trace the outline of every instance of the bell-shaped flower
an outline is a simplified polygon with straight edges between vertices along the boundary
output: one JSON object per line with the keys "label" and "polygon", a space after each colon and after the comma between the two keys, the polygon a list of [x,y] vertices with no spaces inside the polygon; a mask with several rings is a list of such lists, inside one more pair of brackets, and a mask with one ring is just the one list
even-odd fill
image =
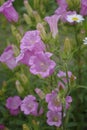
{"label": "bell-shaped flower", "polygon": [[84,16],[86,16],[87,14],[87,0],[81,0],[81,7],[80,14]]}
{"label": "bell-shaped flower", "polygon": [[37,30],[32,30],[34,31],[30,31],[26,32],[21,41],[21,45],[20,46],[21,50],[27,49],[28,50],[33,51],[31,50],[36,51],[41,51],[45,50],[45,46],[42,41],[40,36],[40,32]]}
{"label": "bell-shaped flower", "polygon": [[13,6],[12,3],[14,0],[10,0],[6,1],[1,7],[0,5],[0,13],[1,13],[6,17],[9,22],[17,22],[19,17],[17,12]]}
{"label": "bell-shaped flower", "polygon": [[60,112],[52,111],[48,111],[47,114],[47,124],[51,126],[53,126],[60,127],[62,123],[62,113]]}
{"label": "bell-shaped flower", "polygon": [[51,33],[52,33],[53,38],[55,38],[58,32],[58,25],[57,27],[58,23],[59,19],[60,19],[60,15],[53,14],[55,15],[45,17],[45,19],[44,20],[49,24]]}
{"label": "bell-shaped flower", "polygon": [[29,59],[29,64],[31,67],[30,68],[30,72],[35,75],[39,75],[44,78],[50,76],[54,71],[54,67],[55,69],[56,63],[52,60],[50,59],[51,55],[51,53],[45,52],[47,53],[42,52],[38,52],[34,55],[36,56],[31,56],[30,61]]}
{"label": "bell-shaped flower", "polygon": [[17,65],[16,60],[14,56],[14,54],[12,46],[8,46],[1,55],[0,58],[0,62],[5,63],[10,69],[14,69]]}

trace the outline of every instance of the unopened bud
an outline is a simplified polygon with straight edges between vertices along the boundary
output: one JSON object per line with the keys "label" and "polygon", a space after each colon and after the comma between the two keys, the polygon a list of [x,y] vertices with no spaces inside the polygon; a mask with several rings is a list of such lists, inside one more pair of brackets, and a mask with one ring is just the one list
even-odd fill
{"label": "unopened bud", "polygon": [[39,6],[40,0],[33,0],[34,5],[34,9],[37,9]]}
{"label": "unopened bud", "polygon": [[36,21],[36,23],[41,22],[42,21],[40,16],[37,11],[33,11],[33,15]]}
{"label": "unopened bud", "polygon": [[16,88],[20,95],[24,90],[20,82],[17,80],[15,84],[16,84]]}
{"label": "unopened bud", "polygon": [[24,14],[23,16],[25,21],[26,21],[27,24],[31,25],[32,22],[30,18],[27,14]]}
{"label": "unopened bud", "polygon": [[17,46],[13,44],[12,45],[14,53],[15,58],[17,55],[18,57],[19,51],[19,50]]}
{"label": "unopened bud", "polygon": [[30,130],[30,128],[25,124],[23,124],[23,130]]}
{"label": "unopened bud", "polygon": [[28,82],[28,79],[25,74],[21,74],[20,77],[22,82],[25,84]]}
{"label": "unopened bud", "polygon": [[37,30],[41,31],[40,32],[40,37],[41,35],[42,40],[46,39],[46,34],[43,24],[39,23],[37,25]]}
{"label": "unopened bud", "polygon": [[32,8],[29,3],[28,0],[24,0],[24,4],[27,11],[28,15],[32,17],[32,10],[33,12]]}
{"label": "unopened bud", "polygon": [[12,34],[15,36],[18,42],[20,41],[22,37],[21,36],[21,35],[17,29],[14,25],[11,25]]}
{"label": "unopened bud", "polygon": [[45,98],[45,94],[41,89],[37,88],[36,87],[35,91],[41,99],[44,99]]}
{"label": "unopened bud", "polygon": [[66,38],[64,44],[64,52],[66,55],[70,54],[71,50],[71,46],[69,38]]}

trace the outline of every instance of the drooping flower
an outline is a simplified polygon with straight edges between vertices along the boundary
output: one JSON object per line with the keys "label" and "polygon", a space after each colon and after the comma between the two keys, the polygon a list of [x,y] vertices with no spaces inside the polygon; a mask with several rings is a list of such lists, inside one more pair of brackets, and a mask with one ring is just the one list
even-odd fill
{"label": "drooping flower", "polygon": [[14,56],[14,54],[12,46],[8,46],[4,51],[0,57],[0,62],[2,62],[6,64],[10,69],[14,69],[17,65],[16,60]]}
{"label": "drooping flower", "polygon": [[20,46],[21,50],[28,49],[26,50],[33,51],[31,50],[36,51],[44,51],[45,50],[45,46],[42,41],[40,36],[40,32],[37,30],[32,30],[34,31],[30,31],[26,32],[24,36],[21,41],[21,45]]}
{"label": "drooping flower", "polygon": [[18,17],[19,17],[17,12],[14,8],[12,4],[12,2],[15,0],[9,0],[5,2],[0,8],[0,13],[1,13],[6,17],[9,22],[17,22],[18,21]]}
{"label": "drooping flower", "polygon": [[87,14],[87,0],[81,0],[81,7],[80,14],[84,16],[86,16]]}
{"label": "drooping flower", "polygon": [[83,44],[85,44],[86,46],[87,42],[87,37],[85,37],[84,41],[83,39]]}
{"label": "drooping flower", "polygon": [[74,23],[75,22],[79,23],[83,21],[84,19],[82,15],[76,14],[70,14],[72,15],[67,15],[67,18],[66,18],[69,23]]}
{"label": "drooping flower", "polygon": [[38,107],[38,103],[36,102],[36,98],[34,96],[30,95],[29,95],[25,97],[21,104],[21,111],[23,111],[25,115],[34,114],[36,114]]}
{"label": "drooping flower", "polygon": [[18,115],[19,111],[19,108],[21,104],[21,100],[19,96],[15,96],[13,97],[9,97],[6,101],[6,107],[10,112],[11,115]]}
{"label": "drooping flower", "polygon": [[51,126],[53,126],[60,127],[62,123],[62,116],[61,112],[52,111],[48,111],[47,114],[47,124]]}
{"label": "drooping flower", "polygon": [[50,58],[52,54],[51,53],[47,53],[46,51],[46,53],[42,52],[38,52],[34,55],[36,56],[32,56],[29,61],[29,63],[31,67],[30,68],[30,72],[35,75],[39,75],[44,78],[50,76],[54,71],[54,70],[56,63],[52,60]]}
{"label": "drooping flower", "polygon": [[57,112],[62,110],[62,105],[60,100],[58,96],[58,93],[56,91],[52,91],[52,93],[46,95],[46,101],[48,104],[48,109],[52,111],[57,111]]}
{"label": "drooping flower", "polygon": [[53,38],[55,38],[58,32],[58,28],[57,24],[60,18],[60,14],[59,16],[55,14],[54,15],[45,17],[45,21],[49,24],[51,33],[52,33]]}

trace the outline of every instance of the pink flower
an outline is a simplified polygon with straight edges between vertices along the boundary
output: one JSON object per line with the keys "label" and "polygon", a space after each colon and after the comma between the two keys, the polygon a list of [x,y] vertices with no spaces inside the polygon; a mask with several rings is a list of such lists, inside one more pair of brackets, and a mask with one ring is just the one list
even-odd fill
{"label": "pink flower", "polygon": [[81,7],[80,14],[84,16],[86,16],[87,14],[87,0],[81,0]]}
{"label": "pink flower", "polygon": [[[62,71],[58,71],[60,72],[56,75],[60,78],[61,78],[64,83],[67,83],[67,80],[66,73]],[[72,77],[74,81],[76,78],[72,73],[73,72],[68,71],[68,79],[70,80]]]}
{"label": "pink flower", "polygon": [[9,22],[13,22],[11,21],[16,22],[18,21],[18,14],[14,8],[12,4],[12,2],[15,0],[9,0],[5,2],[0,8],[0,13],[1,13],[6,17]]}
{"label": "pink flower", "polygon": [[50,76],[54,71],[54,70],[56,63],[52,60],[50,60],[50,58],[52,54],[51,53],[47,53],[46,51],[46,53],[42,52],[38,52],[34,55],[36,56],[32,56],[29,61],[29,63],[31,67],[30,68],[30,72],[35,75],[39,75],[44,78]]}
{"label": "pink flower", "polygon": [[60,99],[58,97],[58,93],[56,91],[52,91],[52,93],[46,95],[46,102],[48,102],[48,109],[52,111],[57,111],[57,112],[62,110],[62,105]]}
{"label": "pink flower", "polygon": [[45,50],[45,46],[41,40],[40,36],[40,32],[37,30],[33,30],[35,31],[30,31],[26,32],[24,36],[21,41],[21,45],[20,46],[21,50],[28,49],[26,50],[33,51],[31,50],[36,51],[41,51]]}
{"label": "pink flower", "polygon": [[6,107],[10,112],[10,114],[15,116],[19,114],[20,111],[19,108],[21,104],[21,100],[19,96],[15,96],[13,97],[9,97],[6,101]]}
{"label": "pink flower", "polygon": [[16,62],[18,63],[19,62],[23,64],[27,64],[25,65],[29,66],[29,63],[30,57],[34,55],[34,52],[32,51],[27,50],[25,49],[26,50],[21,50],[20,54],[16,57]]}
{"label": "pink flower", "polygon": [[38,103],[36,102],[36,98],[34,96],[30,95],[29,95],[25,97],[21,104],[21,111],[23,111],[25,115],[34,114],[32,115],[37,115]]}
{"label": "pink flower", "polygon": [[60,127],[60,126],[62,123],[62,113],[60,112],[52,111],[48,111],[47,114],[47,124],[51,126],[53,126]]}
{"label": "pink flower", "polygon": [[72,97],[71,96],[67,96],[66,99],[66,109],[69,109],[70,105],[72,101]]}
{"label": "pink flower", "polygon": [[19,114],[20,110],[19,108],[15,110],[10,110],[12,109],[9,110],[11,115],[13,116],[17,116]]}
{"label": "pink flower", "polygon": [[66,9],[68,5],[67,4],[66,0],[56,0],[58,4],[60,7],[65,7]]}
{"label": "pink flower", "polygon": [[58,91],[63,90],[65,89],[65,85],[60,81],[59,83],[58,81]]}
{"label": "pink flower", "polygon": [[39,116],[43,114],[44,110],[42,107],[38,110],[38,106],[37,109],[35,111],[31,112],[31,115],[35,116]]}
{"label": "pink flower", "polygon": [[6,64],[10,69],[14,69],[17,65],[15,57],[14,59],[14,54],[12,46],[8,46],[4,51],[0,57],[0,62],[2,62]]}
{"label": "pink flower", "polygon": [[67,20],[67,16],[69,15],[76,14],[76,11],[67,11],[66,8],[67,7],[61,6],[57,8],[55,12],[56,15],[60,16],[60,18],[62,22],[66,22]]}
{"label": "pink flower", "polygon": [[13,97],[9,97],[6,101],[6,107],[11,110],[17,110],[19,107],[21,103],[21,100],[19,96],[15,96]]}
{"label": "pink flower", "polygon": [[45,21],[49,24],[51,33],[52,33],[53,38],[55,38],[58,32],[58,29],[57,24],[60,18],[60,14],[59,16],[55,14],[54,15],[45,17]]}

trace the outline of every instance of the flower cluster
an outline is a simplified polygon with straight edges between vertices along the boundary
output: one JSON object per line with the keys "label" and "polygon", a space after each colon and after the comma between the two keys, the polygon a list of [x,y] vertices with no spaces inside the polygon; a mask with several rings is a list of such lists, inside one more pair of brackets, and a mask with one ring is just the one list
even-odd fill
{"label": "flower cluster", "polygon": [[35,75],[39,75],[44,78],[52,74],[54,70],[55,65],[56,65],[54,61],[49,58],[53,55],[51,53],[47,52],[45,52],[45,46],[42,40],[41,41],[40,32],[37,30],[32,30],[34,31],[29,31],[25,33],[24,37],[22,38],[20,48],[21,50],[19,55],[16,59],[17,62],[21,62],[21,63],[25,64],[30,67],[30,72]]}
{"label": "flower cluster", "polygon": [[[77,14],[76,11],[69,11],[71,10],[67,11],[67,9],[68,5],[66,1],[67,0],[57,0],[57,2],[59,6],[55,11],[55,14],[54,15],[45,17],[45,21],[49,24],[51,33],[52,33],[53,38],[55,38],[58,32],[58,29],[57,24],[60,19],[62,22],[67,22],[71,23],[78,22],[78,23],[83,21],[84,20],[83,16],[82,16],[86,11],[84,10],[87,10],[87,6],[86,8],[87,3],[85,5],[85,2],[87,2],[87,1],[85,1],[84,3],[84,0],[82,2],[82,6],[80,14]],[[80,15],[81,13],[82,15]]]}
{"label": "flower cluster", "polygon": [[52,93],[46,95],[46,102],[48,103],[48,107],[49,111],[47,112],[47,116],[48,120],[47,118],[47,123],[52,126],[53,125],[57,126],[58,128],[62,123],[62,113],[61,115],[62,106],[61,102],[56,91],[52,91]]}
{"label": "flower cluster", "polygon": [[[19,54],[15,59],[14,54],[14,50],[13,46],[9,45],[0,56],[0,61],[1,63],[5,63],[11,70],[13,69],[20,63],[25,65],[28,66],[30,72],[34,75],[38,75],[38,77],[45,78],[53,74],[54,71],[56,71],[55,68],[56,64],[54,60],[51,59],[53,54],[47,51],[46,49],[50,48],[54,44],[55,48],[53,48],[52,52],[55,52],[55,57],[54,55],[55,60],[56,60],[60,50],[57,51],[57,50],[59,46],[59,43],[57,48],[56,49],[57,41],[57,37],[59,30],[58,30],[61,25],[72,25],[80,23],[84,20],[86,19],[82,17],[87,15],[87,0],[81,0],[81,2],[80,11],[76,12],[76,10],[69,10],[68,6],[68,2],[65,1],[67,0],[56,0],[58,7],[55,11],[53,15],[49,16],[46,16],[43,23],[39,23],[37,19],[40,18],[42,22],[43,18],[42,20],[39,16],[39,13],[34,13],[37,11],[33,11],[27,0],[23,0],[25,5],[28,10],[27,16],[25,13],[24,15],[30,22],[34,21],[33,17],[35,18],[37,25],[37,30],[30,30],[25,33],[20,42],[20,52]],[[48,111],[46,112],[47,122],[48,125],[51,126],[61,127],[62,126],[64,122],[62,122],[65,117],[67,116],[66,113],[70,107],[72,101],[72,97],[69,95],[75,82],[76,78],[72,73],[72,72],[66,69],[66,73],[60,70],[59,71],[57,75],[54,74],[51,78],[48,78],[44,83],[45,85],[49,85],[50,87],[54,87],[56,81],[58,87],[56,88],[51,92],[47,93],[45,88],[43,93],[42,89],[37,88],[34,88],[37,95],[39,96],[40,100],[44,100],[44,98],[47,105]],[[18,115],[20,111],[24,113],[24,115],[31,116],[38,116],[42,115],[44,110],[42,106],[40,106],[39,101],[37,101],[36,97],[31,94],[26,96],[25,96],[23,100],[18,96],[10,97],[7,98],[6,103],[6,107],[11,115],[15,116]],[[16,0],[8,0],[1,6],[0,7],[0,13],[4,15],[9,22],[18,22],[19,16],[14,7],[13,6],[13,2]],[[76,53],[79,59],[78,61],[78,65],[77,66],[79,66],[81,61],[80,56],[78,56],[80,52],[80,45],[81,44],[77,44],[82,41],[78,39],[80,35],[77,35],[77,31],[79,34],[79,30],[80,24],[78,27],[74,28],[76,41],[77,43],[76,47],[78,46],[79,49],[76,49]],[[63,59],[61,55],[59,56],[61,68],[66,67],[62,65],[66,60],[67,67],[68,65],[68,59],[70,59],[75,52],[74,49],[70,48],[70,50],[71,56],[70,54],[69,58],[67,54],[67,58]],[[24,76],[19,76],[22,75],[17,72],[16,71],[17,78],[20,78],[16,80],[16,86],[20,84],[19,80],[20,80],[23,82],[22,84],[26,86],[28,82],[28,77],[26,83],[24,83],[25,78],[23,81],[22,80]],[[50,28],[50,34],[48,34],[48,38],[47,38],[44,26],[46,21]],[[22,92],[21,88],[23,88],[18,86],[17,88],[19,87],[20,94],[25,91],[24,87]],[[49,42],[48,48],[46,48],[45,44],[45,40]],[[4,130],[5,126],[1,124],[0,126],[0,130]],[[86,43],[87,45],[87,37],[85,37],[83,41],[85,45]],[[80,81],[80,67],[79,67],[78,68],[79,70],[78,77]],[[64,52],[68,51],[69,45],[70,44],[67,44],[66,51]],[[20,72],[24,73],[25,71],[20,70]],[[65,57],[66,57],[66,53],[63,53]],[[58,24],[59,22],[64,23],[62,24]],[[50,41],[54,43],[52,44],[51,46]],[[83,25],[85,25],[85,22],[83,22]],[[59,67],[57,65],[56,69]],[[42,34],[41,36],[41,32],[42,30]],[[37,16],[34,15],[37,14]],[[52,90],[52,88],[49,89]],[[60,36],[61,32],[59,35]],[[54,77],[56,76],[57,78]]]}
{"label": "flower cluster", "polygon": [[16,96],[7,98],[6,103],[6,108],[9,110],[10,114],[15,116],[19,114],[20,111],[23,111],[25,115],[29,115],[40,116],[43,112],[43,108],[41,108],[43,107],[39,108],[39,104],[36,100],[36,99],[33,95],[30,95],[26,96],[22,101],[19,96]]}
{"label": "flower cluster", "polygon": [[[69,83],[73,81],[77,78],[72,74],[72,72],[68,71],[68,73],[67,76],[66,76],[66,73],[60,70],[59,73],[57,75],[59,79],[61,79],[61,81],[58,82],[58,89],[60,90],[60,89],[65,89],[68,81]],[[67,81],[67,80],[69,80]],[[68,76],[68,77],[67,76]],[[67,77],[67,78],[66,77]],[[68,78],[68,79],[67,79]]]}
{"label": "flower cluster", "polygon": [[[53,125],[57,127],[60,127],[62,124],[62,117],[63,119],[62,115],[63,107],[62,98],[61,100],[58,94],[58,91],[52,91],[52,93],[46,95],[46,102],[48,103],[48,107],[49,111],[47,113],[47,124],[51,126],[53,126]],[[65,109],[69,109],[70,105],[72,101],[72,97],[70,96],[66,96],[65,101]],[[64,114],[66,114],[65,112]]]}

